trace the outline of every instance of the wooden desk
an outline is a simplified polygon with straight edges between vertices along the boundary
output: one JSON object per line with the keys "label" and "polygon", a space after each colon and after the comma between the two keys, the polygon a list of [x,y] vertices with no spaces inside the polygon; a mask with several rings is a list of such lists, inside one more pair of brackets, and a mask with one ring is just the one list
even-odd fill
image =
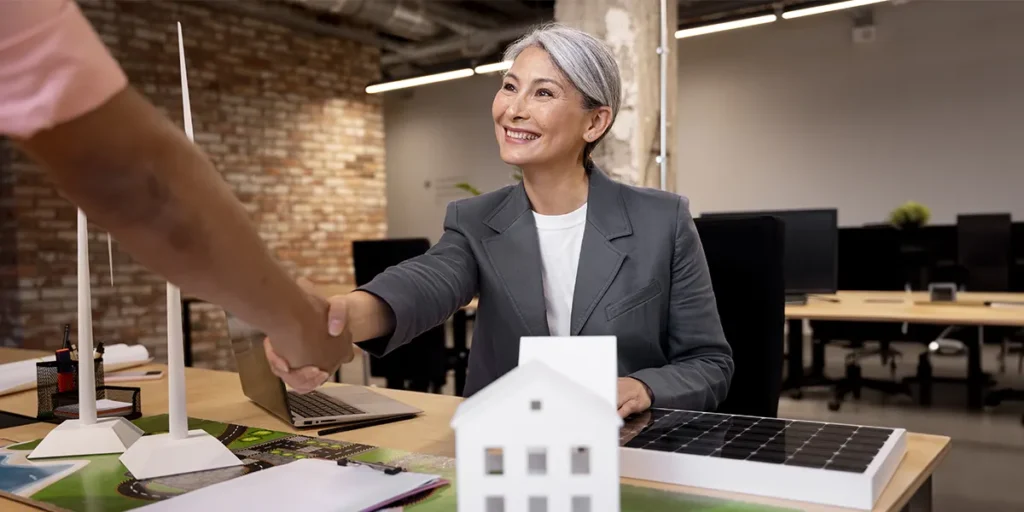
{"label": "wooden desk", "polygon": [[[806,305],[787,305],[785,309],[786,318],[793,319],[879,322],[900,322],[947,325],[1014,326],[1024,326],[1024,293],[976,293],[966,292],[958,294],[958,303],[928,303],[928,293],[920,292],[908,294],[904,292],[875,292],[841,291],[834,295],[820,295],[810,297]],[[1022,307],[1002,308],[988,307],[983,304],[988,301],[999,302],[1020,302]]]}
{"label": "wooden desk", "polygon": [[813,295],[805,305],[787,305],[784,311],[789,324],[786,389],[796,389],[808,383],[804,380],[802,320],[850,321],[855,322],[886,322],[967,326],[977,326],[979,333],[977,343],[968,343],[968,406],[974,410],[982,407],[984,382],[981,361],[981,349],[985,326],[1024,327],[1024,306],[1000,308],[986,306],[985,302],[1024,303],[1024,293],[989,293],[969,292],[959,293],[957,303],[928,303],[928,293],[921,292],[841,291],[833,295]]}
{"label": "wooden desk", "polygon": [[[330,435],[335,439],[421,453],[454,457],[454,434],[448,424],[461,399],[454,397],[375,388],[378,392],[421,408],[425,414],[416,419]],[[283,431],[299,432],[249,401],[242,392],[237,374],[187,367],[187,408],[189,416]],[[879,511],[902,511],[914,499],[914,510],[930,510],[931,476],[948,451],[950,439],[946,437],[912,433],[908,435],[907,453],[874,510]],[[767,504],[817,512],[837,512],[845,509],[807,504],[629,479],[622,479],[623,483],[674,490],[685,493]],[[131,385],[141,387],[145,415],[167,413],[167,382],[165,378],[157,381],[141,381]],[[0,430],[0,438],[22,442],[44,437],[53,425],[41,423]],[[0,398],[0,409],[34,416],[36,408],[35,394],[30,391]],[[37,357],[39,352],[0,348],[0,363]],[[0,498],[0,510],[34,510]],[[155,368],[166,368],[161,365],[149,365]]]}

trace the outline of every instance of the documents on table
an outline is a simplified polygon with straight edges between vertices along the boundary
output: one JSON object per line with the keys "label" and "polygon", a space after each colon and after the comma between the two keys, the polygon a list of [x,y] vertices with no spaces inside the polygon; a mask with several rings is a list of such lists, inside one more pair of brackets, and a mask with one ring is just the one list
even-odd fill
{"label": "documents on table", "polygon": [[[98,417],[125,416],[131,414],[133,407],[133,403],[112,400],[103,398],[96,401],[96,411]],[[54,415],[61,418],[70,419],[77,419],[79,415],[79,409],[78,404],[71,404],[58,407],[54,410]]]}
{"label": "documents on table", "polygon": [[233,511],[276,510],[361,511],[376,510],[387,505],[424,491],[446,485],[447,481],[437,476],[403,471],[391,474],[377,468],[356,463],[344,466],[335,461],[316,459],[303,459],[261,470],[186,493],[173,498],[137,509],[148,512],[190,510]]}
{"label": "documents on table", "polygon": [[[36,388],[36,363],[54,361],[56,356],[51,355],[45,357],[4,364],[0,364],[0,395]],[[146,348],[141,345],[114,344],[106,347],[103,355],[105,372],[117,369],[122,369],[147,363],[152,360]]]}

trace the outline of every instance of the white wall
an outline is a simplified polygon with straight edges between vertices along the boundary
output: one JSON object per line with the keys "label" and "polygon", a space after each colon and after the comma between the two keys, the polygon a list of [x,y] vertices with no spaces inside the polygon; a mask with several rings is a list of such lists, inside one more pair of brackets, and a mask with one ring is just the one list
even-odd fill
{"label": "white wall", "polygon": [[[850,13],[838,12],[678,41],[680,70],[675,151],[679,192],[690,197],[694,211],[837,206],[843,226],[884,221],[889,210],[911,198],[932,207],[934,223],[954,223],[956,212],[1011,211],[1016,220],[1024,220],[1024,28],[1024,1],[915,1],[899,6],[881,5],[875,8],[876,42],[860,45],[852,43]],[[508,184],[510,168],[500,161],[491,125],[490,104],[500,80],[494,75],[453,81],[389,94],[385,100],[389,226],[390,236],[428,236],[434,241],[441,233],[445,202],[458,195],[436,196],[423,182],[463,175],[486,191]]]}
{"label": "white wall", "polygon": [[393,238],[406,237],[428,237],[434,243],[443,232],[443,223],[446,206],[449,201],[470,194],[451,188],[452,184],[465,180],[482,191],[494,190],[513,182],[511,175],[514,168],[503,163],[499,156],[490,112],[493,98],[502,83],[499,75],[482,75],[387,93],[384,107],[388,216],[389,236]]}
{"label": "white wall", "polygon": [[900,6],[883,5],[875,10],[876,41],[867,45],[852,43],[850,18],[844,12],[815,16],[680,41],[679,118],[676,149],[679,190],[690,197],[695,211],[838,206],[841,225],[884,221],[887,212],[907,199],[921,201],[932,209],[934,223],[953,223],[957,212],[1010,210],[1018,221],[1024,217],[1024,2],[992,1],[916,1]]}

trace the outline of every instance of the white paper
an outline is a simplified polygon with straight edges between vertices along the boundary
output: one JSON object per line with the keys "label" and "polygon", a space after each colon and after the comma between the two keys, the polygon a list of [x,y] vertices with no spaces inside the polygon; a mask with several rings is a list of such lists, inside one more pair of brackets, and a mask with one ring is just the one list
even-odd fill
{"label": "white paper", "polygon": [[[8,390],[35,383],[36,377],[36,362],[54,361],[54,355],[41,358],[33,359],[4,364],[0,364],[0,395]],[[114,365],[129,363],[140,363],[148,360],[150,356],[146,347],[139,345],[129,346],[125,344],[116,344],[109,346],[105,346],[104,361],[104,368]]]}
{"label": "white paper", "polygon": [[[132,407],[132,403],[117,401],[103,398],[96,401],[96,412],[101,415],[106,412],[114,410],[123,409]],[[55,412],[77,414],[78,408],[78,404],[69,404],[69,405],[58,407]]]}
{"label": "white paper", "polygon": [[336,462],[319,459],[303,459],[297,461],[254,472],[137,509],[149,512],[190,510],[243,511],[269,510],[282,511],[340,511],[351,512],[367,510],[436,481],[438,476],[405,472],[389,475],[375,469],[357,465],[339,467]]}

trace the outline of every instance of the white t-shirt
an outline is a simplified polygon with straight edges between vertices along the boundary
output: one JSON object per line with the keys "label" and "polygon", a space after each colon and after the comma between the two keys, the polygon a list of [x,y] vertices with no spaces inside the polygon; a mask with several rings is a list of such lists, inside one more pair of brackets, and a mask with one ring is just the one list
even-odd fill
{"label": "white t-shirt", "polygon": [[570,332],[572,305],[578,265],[586,221],[587,203],[569,214],[551,216],[543,215],[533,212],[537,228],[542,262],[542,275],[548,325],[551,336],[568,336]]}

